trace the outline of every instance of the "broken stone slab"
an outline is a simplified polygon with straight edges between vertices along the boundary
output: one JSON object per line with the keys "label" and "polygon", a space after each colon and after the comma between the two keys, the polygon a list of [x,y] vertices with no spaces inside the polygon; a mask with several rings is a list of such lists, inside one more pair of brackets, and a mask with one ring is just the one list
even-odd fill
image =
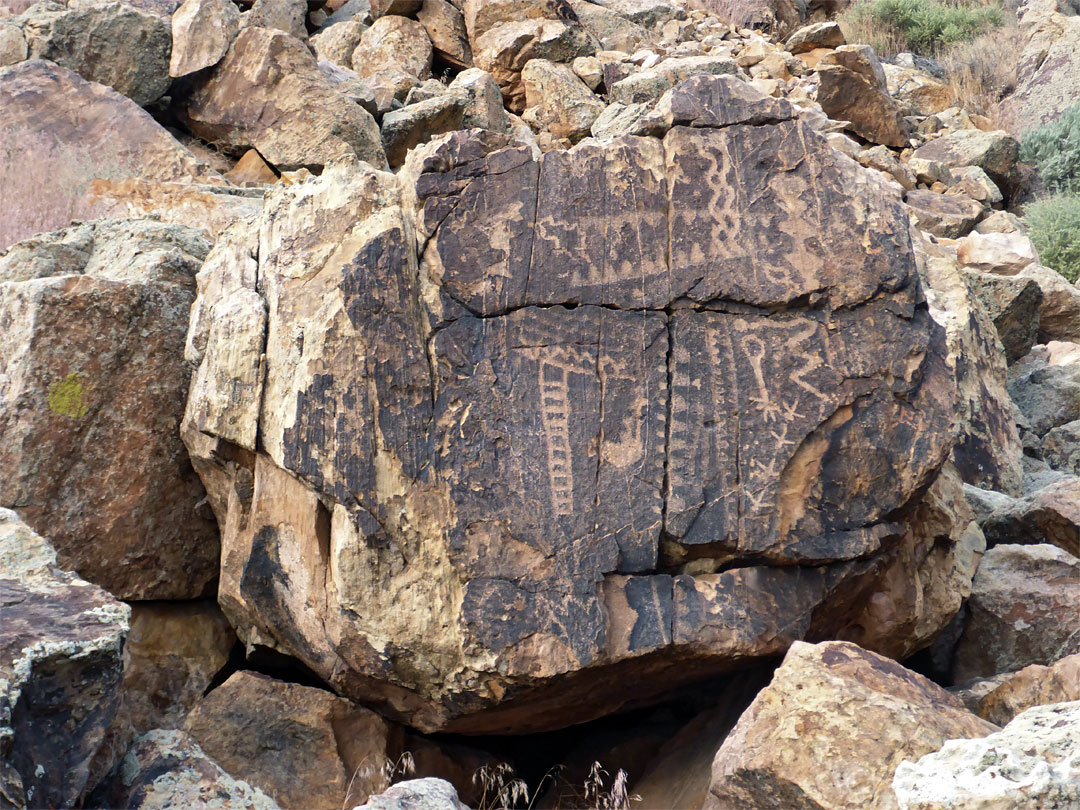
{"label": "broken stone slab", "polygon": [[778,806],[849,810],[868,807],[895,808],[898,800],[888,786],[898,765],[937,750],[948,740],[957,737],[981,737],[998,729],[967,711],[960,700],[925,678],[892,661],[845,642],[825,642],[814,645],[795,642],[768,686],[756,697],[717,752],[713,763],[709,802],[704,805],[712,810],[775,810]]}
{"label": "broken stone slab", "polygon": [[981,524],[989,545],[1006,544],[1052,544],[1075,556],[1080,556],[1080,477],[1070,476],[1033,493],[994,510]]}
{"label": "broken stone slab", "polygon": [[121,650],[128,628],[130,609],[100,588],[57,568],[56,554],[50,543],[27,526],[13,511],[0,508],[0,673],[0,793],[11,807],[72,807],[93,788],[94,765],[120,704]]}
{"label": "broken stone slab", "polygon": [[980,303],[993,320],[997,332],[1005,351],[1006,360],[1011,363],[1027,355],[1039,337],[1040,311],[1043,295],[1040,286],[1032,279],[1015,278],[965,269],[964,274],[978,297]]}
{"label": "broken stone slab", "polygon": [[533,58],[523,69],[521,76],[525,91],[527,109],[534,110],[537,123],[558,138],[565,138],[575,143],[590,134],[590,128],[604,107],[604,102],[593,93],[574,73],[570,66]]}
{"label": "broken stone slab", "polygon": [[1019,160],[1019,142],[1006,132],[1001,130],[986,132],[976,129],[960,129],[936,137],[914,151],[913,157],[939,161],[951,169],[962,169],[968,166],[977,166],[985,171],[992,181],[1009,197],[1016,191],[1020,180],[1018,164]]}
{"label": "broken stone slab", "polygon": [[917,189],[906,192],[905,202],[917,219],[919,228],[939,237],[954,239],[961,237],[971,232],[975,225],[985,214],[985,208],[976,201],[960,195],[947,195],[928,190]]}
{"label": "broken stone slab", "polygon": [[981,717],[1002,727],[1030,707],[1080,700],[1080,654],[1073,654],[1062,658],[1049,666],[1031,665],[1001,678],[988,692],[979,699],[975,710]]}

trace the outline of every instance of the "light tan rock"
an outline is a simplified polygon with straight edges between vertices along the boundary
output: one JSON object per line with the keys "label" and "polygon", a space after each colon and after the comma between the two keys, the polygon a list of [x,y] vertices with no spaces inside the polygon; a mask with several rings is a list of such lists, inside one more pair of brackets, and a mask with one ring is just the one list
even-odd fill
{"label": "light tan rock", "polygon": [[889,63],[883,63],[882,67],[886,80],[889,94],[895,98],[911,105],[919,114],[929,116],[949,108],[955,103],[954,93],[949,85],[936,79],[922,71]]}
{"label": "light tan rock", "polygon": [[185,728],[207,755],[236,778],[242,779],[270,795],[284,810],[337,810],[358,805],[387,786],[382,770],[385,759],[397,760],[401,732],[392,728],[377,715],[319,688],[279,681],[264,675],[240,670],[202,699],[188,716]]}
{"label": "light tan rock", "polygon": [[356,19],[339,22],[327,27],[310,37],[309,44],[313,47],[320,62],[327,61],[340,67],[352,70],[352,55],[361,41],[363,34],[370,26]]}
{"label": "light tan rock", "polygon": [[465,100],[465,107],[461,127],[486,129],[498,132],[505,132],[509,129],[510,123],[504,107],[501,91],[490,74],[477,68],[471,68],[458,74],[448,87],[448,91],[460,94]]}
{"label": "light tan rock", "polygon": [[83,208],[88,218],[131,218],[156,217],[162,222],[200,229],[207,237],[216,238],[227,226],[240,219],[259,214],[262,208],[261,194],[258,189],[248,190],[205,184],[160,182],[135,178],[121,179],[95,179],[89,185],[83,198]]}
{"label": "light tan rock", "polygon": [[280,31],[262,28],[247,28],[235,39],[226,57],[204,77],[199,77],[181,105],[181,117],[192,132],[209,141],[216,142],[240,152],[255,147],[263,158],[280,170],[309,166],[322,166],[335,159],[358,158],[380,167],[386,165],[378,128],[370,114],[340,92],[320,70],[314,57],[302,42]]}
{"label": "light tan rock", "polygon": [[225,176],[230,182],[236,185],[267,185],[275,183],[278,178],[275,172],[269,167],[256,150],[250,149],[244,153],[236,164]]}
{"label": "light tan rock", "polygon": [[42,236],[13,247],[0,261],[0,318],[6,325],[0,357],[0,433],[0,504],[14,508],[32,527],[51,536],[62,564],[124,599],[189,599],[209,595],[218,574],[217,528],[200,504],[204,488],[189,466],[177,431],[188,387],[182,348],[195,287],[195,272],[211,246],[197,230],[145,220],[105,220]]}
{"label": "light tan rock", "polygon": [[961,264],[974,270],[1012,276],[1017,274],[1025,267],[1038,261],[1038,256],[1030,239],[1022,233],[992,233],[986,234],[972,233],[958,241],[956,245],[957,257]]}
{"label": "light tan rock", "polygon": [[4,20],[0,20],[0,67],[5,67],[26,60],[28,56],[28,46],[24,35],[19,27]]}
{"label": "light tan rock", "polygon": [[609,50],[623,51],[629,54],[650,44],[653,39],[652,33],[643,26],[612,10],[585,0],[570,0],[570,4],[584,26],[598,41],[603,48]]}
{"label": "light tan rock", "polygon": [[814,23],[798,29],[789,36],[785,42],[785,48],[792,54],[799,54],[823,48],[834,49],[847,43],[839,24],[833,21]]}
{"label": "light tan rock", "polygon": [[180,77],[217,64],[227,53],[240,28],[240,14],[233,0],[186,0],[172,16],[172,46],[169,71],[171,76]]}
{"label": "light tan rock", "polygon": [[986,720],[1000,726],[1004,726],[1021,713],[1034,706],[1068,702],[1080,700],[1080,654],[1068,655],[1049,666],[1031,665],[1007,677],[978,701],[977,713]]}
{"label": "light tan rock", "polygon": [[998,729],[967,711],[960,700],[926,679],[889,660],[845,642],[826,642],[815,645],[795,642],[770,684],[760,692],[716,754],[707,808],[711,810],[774,810],[778,807],[811,807],[823,810],[894,810],[900,806],[889,784],[899,764],[938,750],[946,740],[958,737],[982,737]]}
{"label": "light tan rock", "polygon": [[979,166],[1008,198],[1013,194],[1019,184],[1019,171],[1018,166],[1019,144],[1010,134],[1000,130],[986,132],[976,129],[958,129],[931,140],[916,150],[912,156],[926,159],[939,161],[951,169],[962,169],[967,166]]}
{"label": "light tan rock", "polygon": [[945,328],[950,363],[958,386],[957,417],[958,439],[952,450],[952,460],[965,483],[1019,495],[1022,488],[1022,446],[1012,412],[1012,398],[1007,388],[1007,368],[995,326],[951,252],[916,234],[913,238],[924,288],[932,317]]}
{"label": "light tan rock", "polygon": [[1075,89],[1080,83],[1080,65],[1074,56],[1080,51],[1080,18],[1072,4],[1043,0],[1043,2],[1028,2],[1020,9],[1021,31],[1026,41],[1017,66],[1017,86],[1015,91],[1004,100],[1003,112],[1013,120],[1018,132],[1057,120],[1064,111],[1077,102]]}
{"label": "light tan rock", "polygon": [[1053,341],[1070,342],[1080,342],[1080,288],[1072,284],[1059,273],[1052,269],[1033,262],[1017,273],[1017,278],[1028,278],[1034,280],[1039,286],[1044,296],[1040,308],[1040,322],[1039,341],[1045,343]]}
{"label": "light tan rock", "polygon": [[589,134],[592,124],[603,110],[605,105],[575,74],[570,66],[541,59],[532,59],[524,68],[521,75],[526,94],[526,106],[536,110],[536,118],[540,125],[557,137],[576,142]]}

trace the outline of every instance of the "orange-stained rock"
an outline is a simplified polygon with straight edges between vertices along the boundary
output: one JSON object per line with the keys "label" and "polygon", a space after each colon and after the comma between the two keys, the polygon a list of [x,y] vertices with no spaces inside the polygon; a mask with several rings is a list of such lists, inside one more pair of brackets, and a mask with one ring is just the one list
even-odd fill
{"label": "orange-stained rock", "polygon": [[817,810],[897,810],[897,799],[890,786],[897,765],[938,750],[947,739],[984,736],[998,728],[967,711],[960,700],[923,677],[894,662],[845,642],[825,642],[815,645],[798,642],[792,646],[769,686],[760,692],[719,749],[713,763],[708,810],[776,810],[780,808],[813,808]]}
{"label": "orange-stained rock", "polygon": [[1075,701],[1080,700],[1080,653],[1064,657],[1049,666],[1030,665],[1009,676],[978,701],[977,713],[990,722],[1004,726],[1019,714],[1034,706]]}

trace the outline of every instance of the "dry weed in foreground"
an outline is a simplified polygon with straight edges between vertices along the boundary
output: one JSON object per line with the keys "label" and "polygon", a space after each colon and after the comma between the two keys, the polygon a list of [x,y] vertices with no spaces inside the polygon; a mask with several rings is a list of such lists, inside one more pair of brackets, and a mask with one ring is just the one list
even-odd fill
{"label": "dry weed in foreground", "polygon": [[[366,757],[353,772],[348,784],[342,806],[342,810],[346,810],[359,804],[359,800],[351,801],[354,784],[358,775],[365,784],[371,784],[371,794],[377,794],[383,792],[391,785],[396,778],[410,776],[415,773],[415,763],[412,753],[406,750],[395,761],[385,756],[374,758]],[[374,777],[379,777],[376,782],[368,782]]]}
{"label": "dry weed in foreground", "polygon": [[83,208],[84,196],[94,179],[115,179],[136,174],[130,166],[96,164],[90,157],[51,137],[17,127],[0,131],[0,252],[5,251],[11,244],[39,233],[55,230],[66,226],[74,219],[81,219],[88,214]]}

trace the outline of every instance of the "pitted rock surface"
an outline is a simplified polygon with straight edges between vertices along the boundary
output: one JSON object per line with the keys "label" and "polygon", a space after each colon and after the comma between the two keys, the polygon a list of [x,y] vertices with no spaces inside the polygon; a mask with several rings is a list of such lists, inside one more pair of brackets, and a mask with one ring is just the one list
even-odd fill
{"label": "pitted rock surface", "polygon": [[[365,168],[330,167],[317,179],[269,191],[259,232],[246,237],[259,269],[235,284],[262,297],[267,304],[266,353],[231,373],[252,380],[265,365],[256,445],[239,446],[231,436],[255,436],[231,415],[209,418],[196,386],[183,432],[224,531],[220,602],[248,645],[274,647],[301,659],[342,694],[370,702],[424,730],[551,729],[611,711],[627,700],[609,685],[615,671],[636,677],[645,700],[692,680],[780,652],[814,630],[814,611],[843,595],[846,581],[874,576],[881,548],[899,541],[904,513],[932,481],[952,445],[955,381],[944,363],[944,337],[926,313],[902,202],[883,183],[831,148],[774,99],[751,95],[731,77],[700,77],[682,86],[699,94],[698,117],[681,101],[666,135],[593,141],[538,157],[497,132],[457,132],[414,150],[398,177]],[[221,369],[209,371],[220,391],[228,387]],[[222,355],[207,344],[202,364]]]}

